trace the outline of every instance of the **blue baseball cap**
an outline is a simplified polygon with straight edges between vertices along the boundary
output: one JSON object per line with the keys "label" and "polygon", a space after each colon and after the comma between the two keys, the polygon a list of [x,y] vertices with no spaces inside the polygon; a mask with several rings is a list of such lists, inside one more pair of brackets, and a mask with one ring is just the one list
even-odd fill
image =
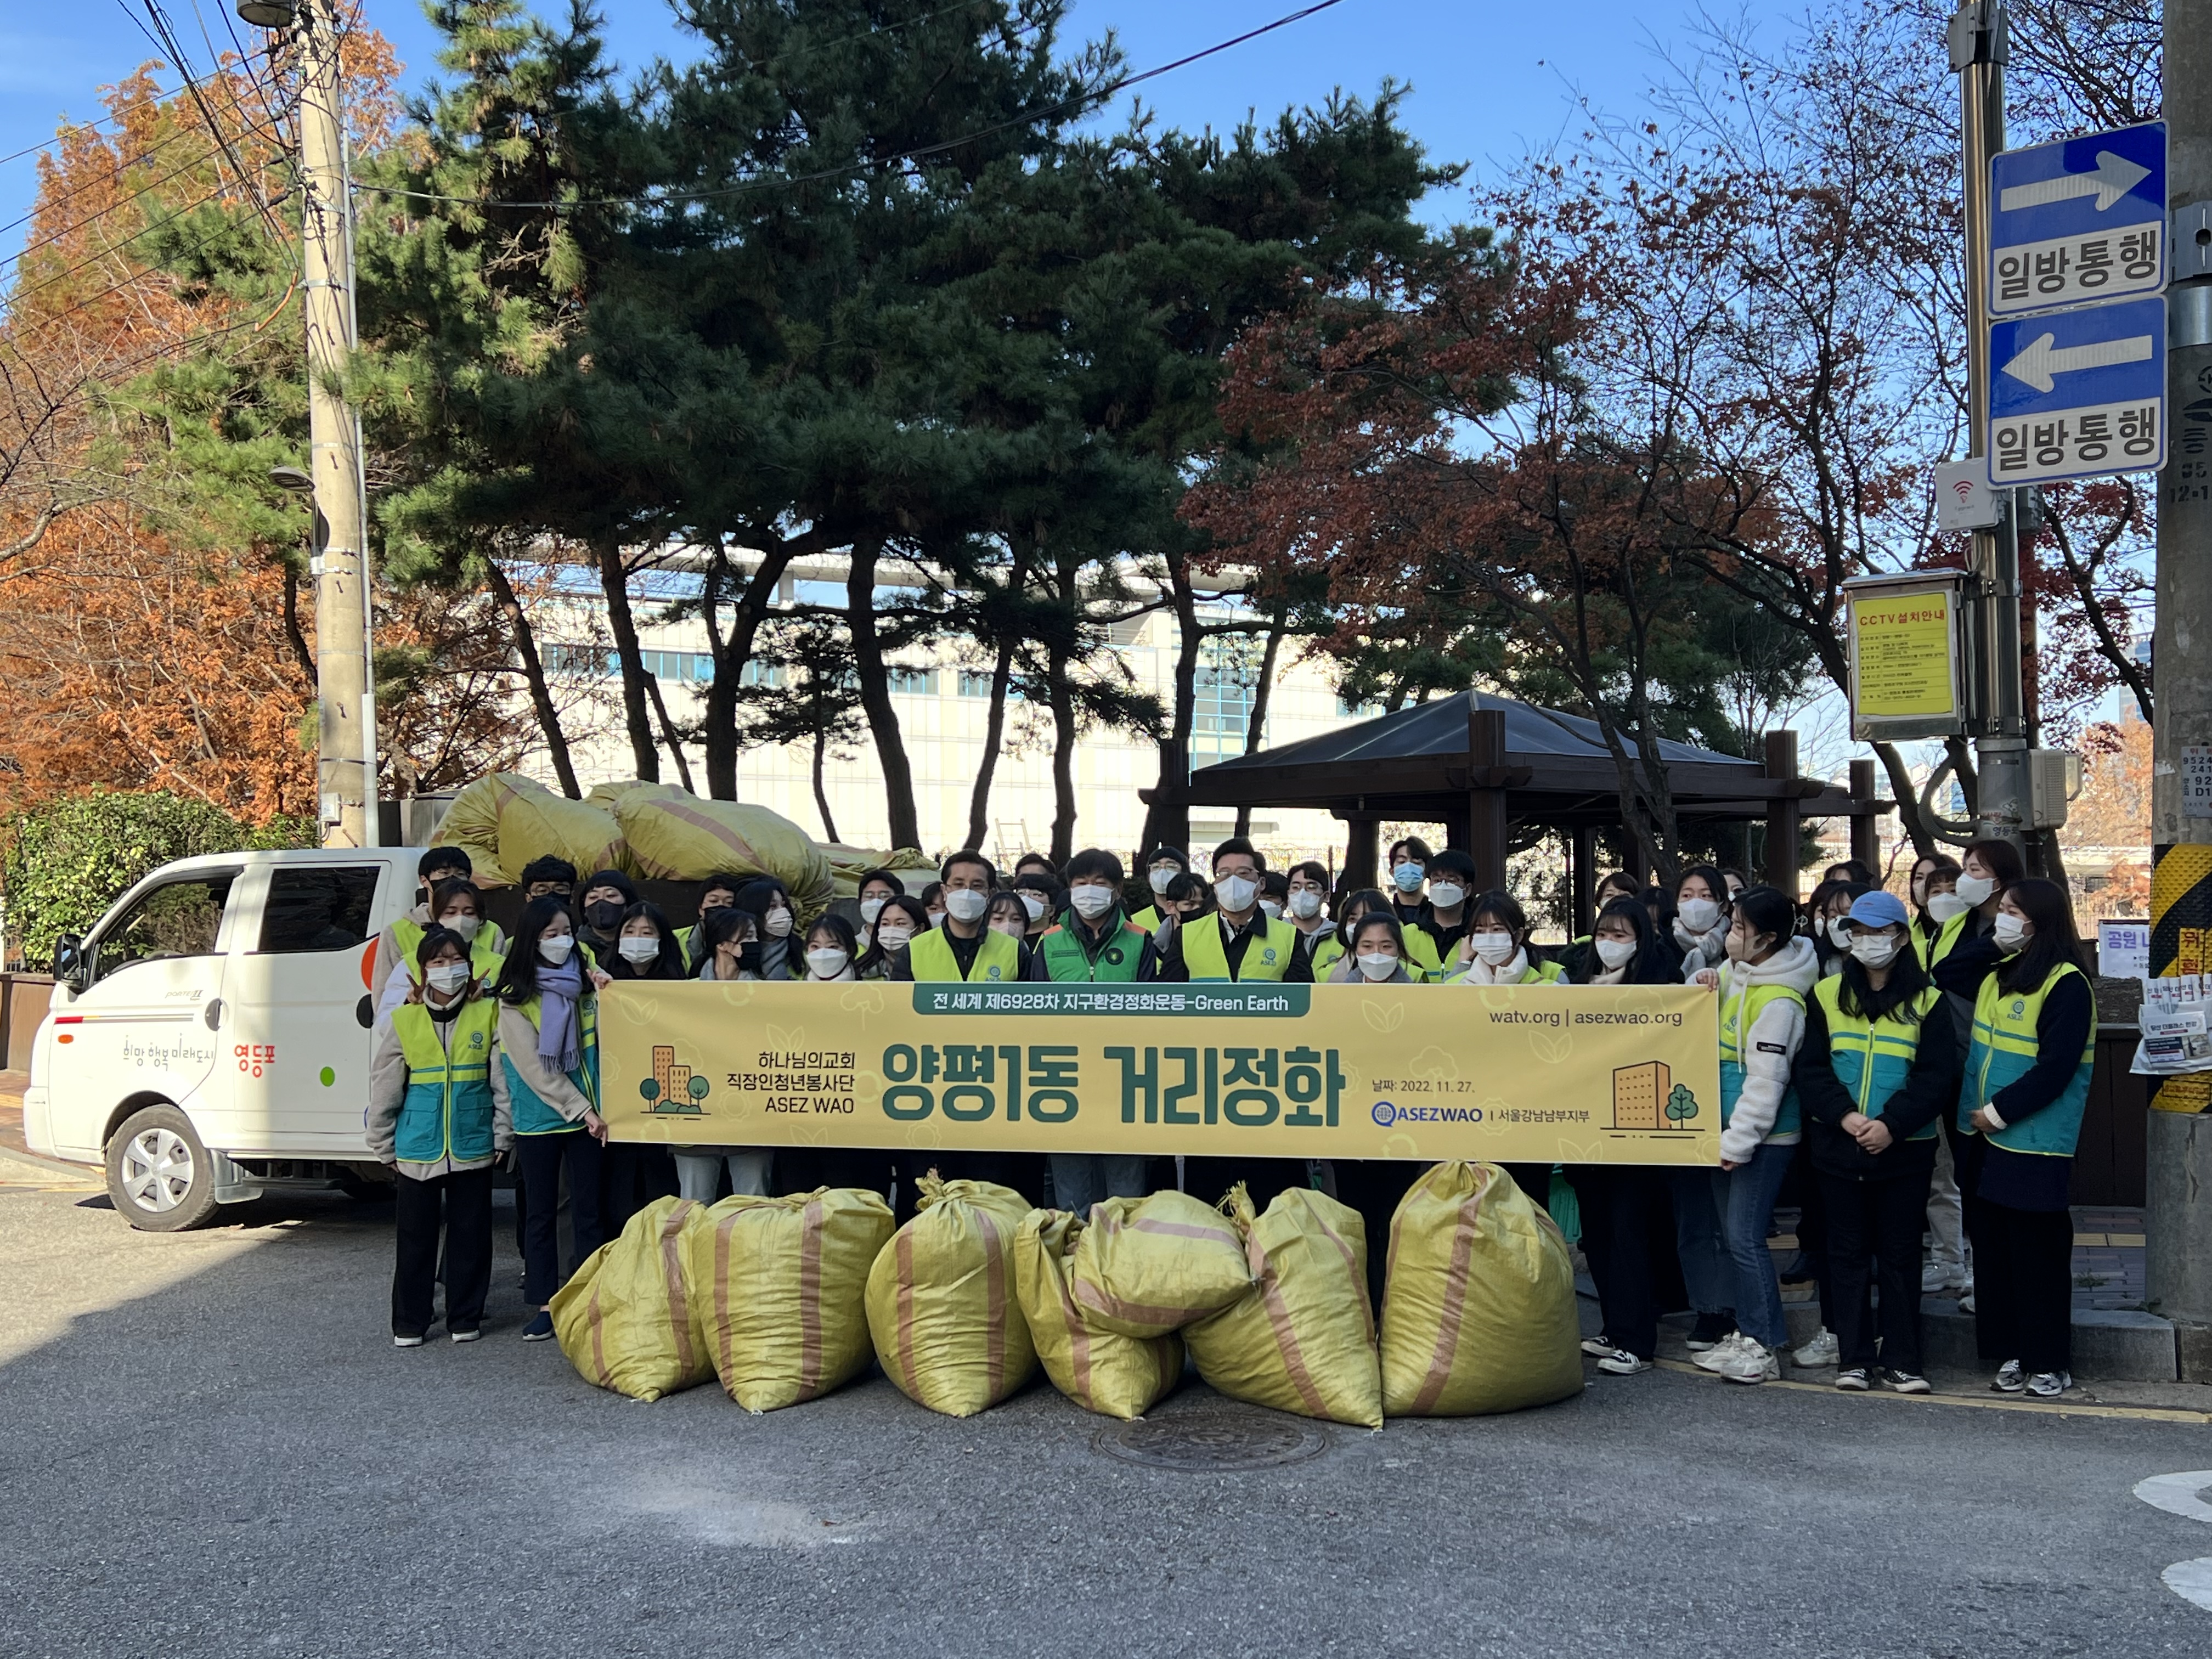
{"label": "blue baseball cap", "polygon": [[1849,914],[1851,921],[1875,928],[1908,925],[1909,918],[1905,908],[1900,900],[1888,891],[1877,890],[1863,895],[1855,901]]}

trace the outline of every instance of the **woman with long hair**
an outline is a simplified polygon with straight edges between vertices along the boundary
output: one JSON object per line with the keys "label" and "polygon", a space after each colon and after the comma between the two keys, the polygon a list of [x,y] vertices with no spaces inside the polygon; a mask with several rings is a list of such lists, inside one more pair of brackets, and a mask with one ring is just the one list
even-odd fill
{"label": "woman with long hair", "polygon": [[856,974],[863,980],[887,979],[893,957],[902,955],[915,937],[930,931],[929,915],[917,897],[900,894],[886,899],[871,927],[868,946],[856,965]]}
{"label": "woman with long hair", "polygon": [[795,936],[798,915],[788,890],[781,882],[773,878],[760,878],[748,883],[737,896],[736,905],[754,915],[760,943],[760,976],[770,981],[796,978],[803,971],[801,943]]}

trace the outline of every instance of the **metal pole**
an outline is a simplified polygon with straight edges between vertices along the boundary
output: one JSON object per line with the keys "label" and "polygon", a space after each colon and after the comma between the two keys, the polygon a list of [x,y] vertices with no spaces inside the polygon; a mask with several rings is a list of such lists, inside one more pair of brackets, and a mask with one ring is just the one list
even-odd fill
{"label": "metal pole", "polygon": [[[2019,549],[2015,491],[1996,491],[2004,516],[1996,529],[1973,531],[1969,565],[1977,578],[1982,620],[1981,724],[1977,740],[1978,804],[1982,834],[2021,844],[2028,821],[2027,738],[2024,707]],[[1949,56],[1960,81],[1968,366],[1968,458],[1986,454],[1986,410],[1990,386],[1988,275],[1991,230],[1989,182],[1990,158],[2004,146],[2005,124],[2002,66],[2007,56],[2007,17],[2002,0],[1962,0],[1948,28]]]}
{"label": "metal pole", "polygon": [[329,530],[316,587],[316,641],[319,720],[318,787],[326,846],[361,848],[376,844],[374,738],[368,678],[368,640],[364,489],[357,420],[336,387],[355,346],[352,249],[342,122],[339,27],[333,0],[309,0],[300,13],[302,94],[300,117],[303,211],[303,274],[313,493]]}
{"label": "metal pole", "polygon": [[[2166,0],[2164,15],[2164,72],[2173,283],[2169,293],[2167,419],[2180,422],[2158,490],[2153,794],[2152,972],[2192,973],[2212,969],[2212,817],[2185,802],[2183,785],[2191,754],[2212,744],[2212,665],[2204,653],[2212,619],[2212,422],[2201,410],[2212,380],[2212,0]],[[2212,1382],[2212,1073],[2171,1079],[2160,1085],[2148,1126],[2147,1301],[2153,1310],[2177,1322],[2182,1376]]]}

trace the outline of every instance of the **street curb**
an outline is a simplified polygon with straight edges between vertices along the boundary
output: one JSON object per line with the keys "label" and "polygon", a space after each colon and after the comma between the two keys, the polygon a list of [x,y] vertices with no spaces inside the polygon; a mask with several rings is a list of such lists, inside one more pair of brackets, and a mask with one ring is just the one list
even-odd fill
{"label": "street curb", "polygon": [[[2116,1382],[2171,1382],[2179,1380],[2175,1328],[2170,1321],[2139,1310],[2076,1309],[2072,1316],[2071,1367],[2077,1374]],[[1960,1311],[1956,1301],[1923,1300],[1922,1313],[1923,1360],[1927,1367],[1972,1370],[1984,1368],[1978,1355],[1974,1317]]]}
{"label": "street curb", "polygon": [[0,1144],[0,1160],[27,1166],[47,1174],[64,1176],[97,1185],[104,1182],[104,1174],[97,1165],[81,1164],[52,1158]]}

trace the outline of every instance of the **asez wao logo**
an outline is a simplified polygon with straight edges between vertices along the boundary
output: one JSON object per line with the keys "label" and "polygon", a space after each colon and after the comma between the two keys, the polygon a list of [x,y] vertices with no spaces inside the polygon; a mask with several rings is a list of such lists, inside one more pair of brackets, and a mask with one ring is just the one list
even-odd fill
{"label": "asez wao logo", "polygon": [[701,1115],[711,1086],[708,1078],[677,1061],[673,1045],[655,1045],[652,1049],[652,1074],[639,1084],[639,1091],[653,1115]]}

